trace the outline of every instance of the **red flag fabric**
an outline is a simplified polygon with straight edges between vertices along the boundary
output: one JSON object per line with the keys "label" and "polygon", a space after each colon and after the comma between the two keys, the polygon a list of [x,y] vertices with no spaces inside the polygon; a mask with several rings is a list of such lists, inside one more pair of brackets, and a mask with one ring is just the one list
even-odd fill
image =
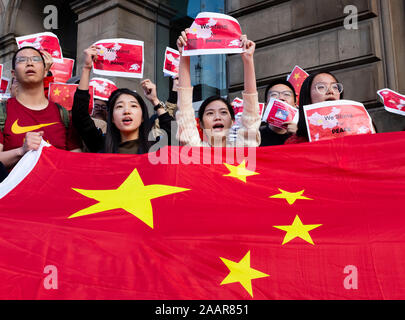
{"label": "red flag fabric", "polygon": [[143,78],[144,66],[144,42],[136,40],[119,38],[113,39],[105,39],[97,41],[94,45],[99,46],[97,61],[93,63],[93,73],[108,76],[128,77],[133,78]]}
{"label": "red flag fabric", "polygon": [[187,37],[187,44],[184,48],[183,53],[184,56],[200,55],[205,54],[217,54],[240,53],[244,50],[240,46],[241,28],[237,20],[231,16],[218,13],[208,12],[200,12],[188,30]]}
{"label": "red flag fabric", "polygon": [[63,58],[63,63],[54,62],[51,67],[50,70],[52,73],[54,77],[54,81],[57,82],[65,83],[72,77],[75,59]]}
{"label": "red flag fabric", "polygon": [[292,84],[295,89],[295,90],[297,97],[297,105],[299,105],[299,98],[300,92],[302,85],[305,80],[309,75],[305,70],[298,66],[295,66],[292,71],[287,77],[287,81],[288,81]]}
{"label": "red flag fabric", "polygon": [[[49,96],[49,100],[59,104],[69,111],[72,110],[74,98],[74,95],[78,87],[78,84],[70,84],[58,83],[50,83],[48,94]],[[91,86],[89,86],[90,99],[89,108],[89,113],[91,114],[93,109],[94,103],[94,88]]]}
{"label": "red flag fabric", "polygon": [[380,96],[383,101],[385,109],[389,112],[402,115],[405,116],[405,95],[402,95],[388,88],[377,91],[378,95]]}
{"label": "red flag fabric", "polygon": [[62,50],[60,46],[58,37],[51,32],[42,32],[44,33],[39,33],[27,35],[26,36],[16,37],[16,41],[19,48],[30,46],[34,47],[39,50],[44,50],[51,54],[52,57],[55,62],[63,63],[63,57]]}
{"label": "red flag fabric", "polygon": [[0,80],[2,78],[2,74],[3,66],[4,65],[0,64]]}
{"label": "red flag fabric", "polygon": [[[141,155],[81,154],[45,147],[39,152],[29,152],[0,186],[0,299],[362,299],[402,299],[405,295],[405,219],[403,210],[405,194],[405,132],[354,136],[297,145],[244,149],[187,148],[167,147],[155,153]],[[230,150],[240,155],[231,160]]]}

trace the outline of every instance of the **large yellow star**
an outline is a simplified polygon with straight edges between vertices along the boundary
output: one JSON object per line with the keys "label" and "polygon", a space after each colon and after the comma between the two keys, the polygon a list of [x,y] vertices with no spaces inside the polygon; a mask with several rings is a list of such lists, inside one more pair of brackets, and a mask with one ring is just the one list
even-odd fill
{"label": "large yellow star", "polygon": [[89,198],[99,201],[98,203],[75,213],[68,217],[71,218],[93,214],[120,208],[134,215],[146,224],[153,229],[153,212],[151,203],[151,199],[189,190],[184,188],[164,185],[149,185],[145,186],[136,168],[128,177],[117,189],[111,190],[87,190],[72,188],[75,191]]}
{"label": "large yellow star", "polygon": [[297,80],[300,78],[300,74],[299,73],[295,73],[294,75],[294,79]]}
{"label": "large yellow star", "polygon": [[309,225],[304,225],[301,221],[297,214],[292,225],[282,226],[274,226],[274,227],[287,232],[284,238],[282,245],[286,244],[287,243],[297,237],[298,237],[314,245],[314,243],[312,240],[311,236],[309,235],[309,231],[310,231],[322,225],[323,224]]}
{"label": "large yellow star", "polygon": [[284,199],[288,200],[287,201],[290,205],[294,204],[296,200],[300,199],[307,200],[314,200],[301,195],[303,194],[305,190],[302,190],[298,192],[289,192],[281,189],[277,189],[282,193],[271,196],[269,197],[271,198]]}
{"label": "large yellow star", "polygon": [[53,92],[55,96],[59,96],[61,92],[57,87],[54,91],[53,89]]}
{"label": "large yellow star", "polygon": [[221,282],[221,285],[239,282],[252,297],[253,297],[252,285],[251,280],[259,278],[268,277],[269,275],[254,269],[250,267],[250,250],[238,263],[221,257],[220,258],[230,271],[226,278]]}
{"label": "large yellow star", "polygon": [[259,173],[252,171],[246,169],[245,159],[239,166],[235,166],[225,163],[224,164],[230,172],[230,173],[223,176],[226,176],[233,177],[242,181],[246,183],[246,177],[256,175],[260,174]]}

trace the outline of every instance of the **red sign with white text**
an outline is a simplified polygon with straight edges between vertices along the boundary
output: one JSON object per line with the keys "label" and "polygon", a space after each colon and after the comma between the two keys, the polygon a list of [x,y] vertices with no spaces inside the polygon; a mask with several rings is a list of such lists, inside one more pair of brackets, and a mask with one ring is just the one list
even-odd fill
{"label": "red sign with white text", "polygon": [[296,124],[298,123],[298,115],[299,117],[298,109],[280,100],[275,99],[271,98],[269,102],[263,115],[262,120],[266,122],[275,127],[282,128],[283,123],[288,122],[292,122]]}
{"label": "red sign with white text", "polygon": [[55,83],[56,82],[66,83],[72,76],[75,59],[63,58],[63,63],[54,62],[50,69],[53,75]]}
{"label": "red sign with white text", "polygon": [[117,85],[116,87],[115,83],[110,80],[102,78],[92,78],[90,82],[90,86],[94,87],[94,98],[100,100],[107,101],[113,91],[117,90]]}
{"label": "red sign with white text", "polygon": [[187,34],[187,46],[184,46],[183,55],[186,56],[209,54],[217,54],[240,53],[244,51],[240,46],[240,38],[242,34],[240,25],[236,19],[230,16],[218,13],[207,12],[203,12],[198,14],[196,18],[190,27]]}
{"label": "red sign with white text", "polygon": [[28,46],[31,46],[39,50],[43,50],[49,52],[55,62],[63,63],[63,59],[62,50],[60,46],[58,37],[54,34],[50,32],[45,32],[18,37],[17,36],[16,41],[19,49],[20,48]]}
{"label": "red sign with white text", "polygon": [[[77,89],[78,84],[53,83],[52,83],[50,83],[49,91],[48,96],[49,96],[49,100],[59,104],[69,111],[72,110],[73,105],[74,95]],[[94,93],[93,88],[91,85],[89,88],[90,98],[89,109],[89,113],[91,115],[94,103],[93,99]]]}
{"label": "red sign with white text", "polygon": [[97,61],[93,63],[93,72],[100,75],[111,76],[135,78],[143,78],[144,64],[144,42],[135,40],[118,38],[116,39],[104,39],[96,42],[94,45],[99,46]]}
{"label": "red sign with white text", "polygon": [[329,139],[350,135],[374,133],[371,119],[363,104],[354,101],[346,100],[339,100],[335,101],[328,101],[310,105],[303,106],[308,131],[309,141],[315,141]]}
{"label": "red sign with white text", "polygon": [[385,110],[392,113],[399,114],[405,116],[405,95],[402,95],[390,89],[382,89],[377,92],[378,94],[382,99],[384,104]]}
{"label": "red sign with white text", "polygon": [[165,76],[167,75],[172,76],[177,76],[178,74],[178,70],[180,58],[180,54],[178,51],[168,47],[166,47],[165,54],[165,59],[163,67],[163,71]]}

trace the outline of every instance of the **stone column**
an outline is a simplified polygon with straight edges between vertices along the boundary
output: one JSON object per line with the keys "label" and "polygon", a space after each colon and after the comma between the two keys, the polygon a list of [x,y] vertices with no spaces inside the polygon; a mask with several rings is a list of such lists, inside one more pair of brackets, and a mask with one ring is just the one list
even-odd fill
{"label": "stone column", "polygon": [[[162,55],[161,48],[169,44],[169,37],[159,37],[159,34],[169,33],[169,26],[170,18],[173,14],[173,10],[161,3],[163,1],[147,0],[142,1],[136,0],[111,0],[105,1],[95,0],[81,0],[73,3],[71,7],[78,16],[77,57],[76,71],[79,75],[83,62],[83,51],[96,41],[107,38],[125,38],[144,41],[144,78],[150,78],[155,83],[159,74],[156,68],[158,59],[163,59],[164,49]],[[108,77],[116,83],[118,87],[127,87],[142,93],[139,79],[135,79],[115,77]],[[163,91],[165,89],[160,87],[159,90]]]}

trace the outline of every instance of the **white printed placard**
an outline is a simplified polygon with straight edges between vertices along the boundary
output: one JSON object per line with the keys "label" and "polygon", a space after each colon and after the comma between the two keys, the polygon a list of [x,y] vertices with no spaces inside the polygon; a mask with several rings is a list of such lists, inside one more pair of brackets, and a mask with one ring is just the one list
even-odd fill
{"label": "white printed placard", "polygon": [[210,54],[220,54],[239,53],[243,52],[243,48],[240,47],[241,43],[240,38],[242,34],[241,27],[236,19],[228,15],[210,12],[203,12],[198,14],[196,18],[190,27],[187,34],[187,44],[183,49],[183,56],[201,55]]}
{"label": "white printed placard", "polygon": [[291,122],[296,124],[298,123],[299,115],[298,109],[294,107],[283,101],[277,99],[271,98],[268,104],[262,117],[262,120],[273,126],[280,128],[283,128],[283,123],[287,122]]}
{"label": "white printed placard", "polygon": [[385,88],[387,89],[378,90],[377,94],[382,98],[384,105],[385,110],[389,112],[405,116],[405,95],[402,95],[390,89]]}
{"label": "white printed placard", "polygon": [[335,138],[350,135],[374,133],[374,131],[371,118],[362,103],[348,100],[338,100],[334,101],[329,101],[303,106],[308,133],[309,141],[315,141]]}
{"label": "white printed placard", "polygon": [[166,47],[165,54],[165,58],[163,68],[163,72],[165,76],[172,76],[174,77],[178,75],[179,69],[178,71],[180,59],[180,54],[178,51],[168,47]]}
{"label": "white printed placard", "polygon": [[142,41],[119,38],[113,39],[105,39],[97,41],[94,45],[98,46],[100,50],[97,50],[97,61],[93,63],[93,73],[106,76],[111,76],[135,78],[143,78],[144,68],[144,42]]}
{"label": "white printed placard", "polygon": [[43,50],[48,52],[53,58],[54,62],[63,63],[63,56],[58,37],[54,34],[50,32],[45,32],[41,33],[34,34],[18,37],[16,37],[16,41],[19,48],[30,46],[35,48],[39,50]]}

